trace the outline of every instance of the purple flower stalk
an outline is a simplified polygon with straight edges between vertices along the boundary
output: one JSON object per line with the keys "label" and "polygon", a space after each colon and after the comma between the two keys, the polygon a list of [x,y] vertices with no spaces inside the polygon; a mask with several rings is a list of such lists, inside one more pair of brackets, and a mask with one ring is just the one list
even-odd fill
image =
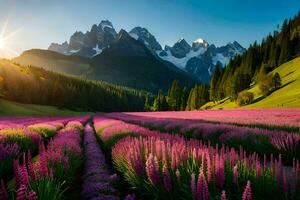
{"label": "purple flower stalk", "polygon": [[197,183],[197,188],[196,199],[199,200],[208,200],[209,198],[209,194],[208,187],[203,171],[202,167],[200,170],[200,172]]}
{"label": "purple flower stalk", "polygon": [[165,189],[169,192],[171,192],[172,188],[172,185],[169,171],[168,170],[166,164],[164,164],[163,169],[163,181]]}
{"label": "purple flower stalk", "polygon": [[154,156],[150,153],[146,162],[146,172],[149,180],[152,184],[153,185],[157,184],[159,181],[159,168],[158,161],[156,156]]}
{"label": "purple flower stalk", "polygon": [[252,200],[252,194],[250,182],[248,179],[247,184],[245,188],[242,196],[242,200]]}

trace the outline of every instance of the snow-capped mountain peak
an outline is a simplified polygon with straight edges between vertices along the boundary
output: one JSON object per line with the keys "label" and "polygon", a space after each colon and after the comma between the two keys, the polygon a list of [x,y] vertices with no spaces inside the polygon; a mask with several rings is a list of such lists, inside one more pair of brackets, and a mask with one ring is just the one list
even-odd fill
{"label": "snow-capped mountain peak", "polygon": [[[190,44],[182,37],[171,46],[165,46],[164,51],[154,36],[145,28],[139,26],[132,29],[131,31],[127,32],[123,29],[117,34],[111,22],[107,20],[102,20],[98,25],[94,24],[91,29],[85,32],[77,31],[70,37],[69,42],[65,42],[62,44],[52,43],[47,49],[68,55],[78,55],[86,57],[93,57],[107,50],[111,50],[113,48],[120,48],[120,45],[114,45],[116,41],[120,41],[127,45],[133,47],[136,45],[141,46],[141,44],[148,48],[157,59],[162,59],[170,62],[179,68],[199,77],[202,81],[208,83],[211,75],[214,70],[216,64],[220,63],[224,66],[228,63],[231,58],[239,54],[241,54],[246,50],[236,41],[217,48],[214,44],[210,44],[202,38],[197,38]],[[137,44],[133,39],[140,41]],[[135,51],[135,53],[140,53],[143,51]]]}
{"label": "snow-capped mountain peak", "polygon": [[114,29],[113,25],[112,24],[109,20],[102,20],[99,25],[99,28],[100,26],[102,30],[105,31],[105,28]]}
{"label": "snow-capped mountain peak", "polygon": [[172,63],[178,67],[188,72],[197,76],[204,82],[208,83],[211,75],[214,69],[214,67],[217,63],[221,63],[224,67],[228,63],[231,58],[238,54],[242,54],[245,50],[238,42],[229,43],[225,46],[217,47],[213,44],[209,45],[208,42],[201,38],[196,39],[192,44],[192,47],[182,38],[175,43],[172,47],[168,46],[165,47],[164,51],[157,51],[158,56],[163,59]]}
{"label": "snow-capped mountain peak", "polygon": [[204,43],[204,40],[201,38],[196,39],[194,42],[197,43]]}
{"label": "snow-capped mountain peak", "polygon": [[157,42],[156,38],[145,28],[139,27],[134,27],[129,33],[129,35],[135,39],[140,41],[140,42],[144,43],[146,47],[152,51],[155,51],[162,50],[162,49],[161,45]]}
{"label": "snow-capped mountain peak", "polygon": [[191,48],[191,46],[187,43],[185,39],[182,38],[180,39],[170,48],[165,48],[165,50],[170,50],[170,51],[172,55],[173,56],[177,58],[181,58],[186,57],[186,55],[190,52]]}
{"label": "snow-capped mountain peak", "polygon": [[200,48],[207,48],[209,46],[208,42],[201,38],[199,38],[195,40],[192,44],[192,48],[195,52],[196,51]]}

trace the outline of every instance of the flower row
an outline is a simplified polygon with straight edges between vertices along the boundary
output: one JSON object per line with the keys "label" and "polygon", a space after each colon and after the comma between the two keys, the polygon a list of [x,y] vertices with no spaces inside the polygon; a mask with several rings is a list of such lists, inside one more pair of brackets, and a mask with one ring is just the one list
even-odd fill
{"label": "flower row", "polygon": [[279,153],[290,159],[290,158],[295,157],[300,158],[300,135],[284,131],[262,129],[258,128],[253,128],[224,124],[216,124],[200,122],[198,121],[178,119],[160,119],[156,118],[134,117],[129,117],[121,113],[116,113],[109,115],[117,119],[128,121],[157,129],[163,130],[169,132],[175,132],[190,137],[224,143],[236,147],[242,145],[247,149],[254,150],[258,153],[263,154]]}
{"label": "flower row", "polygon": [[82,198],[87,200],[90,199],[118,199],[116,190],[113,185],[117,183],[117,175],[115,174],[111,175],[106,164],[105,157],[99,146],[98,142],[94,134],[94,130],[90,125],[86,125],[84,132],[84,141],[85,163],[85,171],[84,169],[82,192],[81,194]]}
{"label": "flower row", "polygon": [[[117,138],[113,144],[115,144],[112,151],[112,155],[115,166],[124,176],[127,181],[141,194],[151,198],[160,198],[163,196],[169,199],[183,198],[184,199],[207,199],[198,195],[203,194],[205,182],[207,182],[207,193],[206,197],[229,199],[239,199],[243,196],[244,200],[253,195],[257,197],[279,199],[294,199],[299,194],[300,178],[300,165],[298,160],[293,159],[293,167],[283,167],[281,155],[276,160],[272,154],[268,159],[266,155],[262,158],[254,152],[249,155],[241,148],[238,152],[225,146],[219,147],[213,147],[209,143],[207,147],[201,140],[187,140],[177,135],[166,134],[116,120],[113,120],[102,117],[95,117],[94,122],[99,130],[98,134],[105,143],[109,143],[113,138]],[[144,136],[133,138],[129,136]],[[251,181],[252,193],[250,186]]]}
{"label": "flower row", "polygon": [[[247,156],[243,149],[239,152],[235,151],[224,146],[220,147],[206,146],[201,141],[191,140],[187,140],[169,135],[168,138],[152,137],[141,137],[137,138],[127,137],[116,143],[112,150],[112,156],[115,166],[124,176],[127,181],[142,194],[148,196],[150,199],[155,198],[160,199],[164,196],[168,199],[188,199],[207,200],[210,198],[218,198],[225,189],[228,199],[241,199],[241,196],[251,196],[260,197],[257,199],[296,199],[296,195],[299,195],[300,177],[300,171],[299,160],[294,166],[293,170],[283,167],[281,160],[281,156],[275,159],[271,156],[269,164],[264,157],[263,163],[258,155],[254,153]],[[250,183],[251,181],[252,192],[249,192]],[[245,186],[249,179],[249,186]]]}
{"label": "flower row", "polygon": [[59,123],[64,125],[70,121],[79,121],[80,123],[84,123],[89,117],[87,114],[86,116],[82,116],[64,117],[1,117],[0,120],[0,130],[6,128],[24,128],[30,125],[39,124],[54,124]]}
{"label": "flower row", "polygon": [[211,121],[225,123],[243,124],[247,125],[251,124],[252,125],[275,126],[276,127],[297,127],[299,131],[300,125],[299,123],[300,119],[300,109],[294,108],[292,109],[247,109],[217,110],[211,110],[191,111],[169,112],[139,112],[125,113],[130,119],[130,116],[163,119],[169,118],[170,119],[183,119],[194,120]]}
{"label": "flower row", "polygon": [[9,188],[8,193],[3,183],[0,189],[0,194],[5,194],[2,196],[7,197],[2,199],[17,198],[18,200],[49,199],[61,199],[68,186],[75,179],[75,174],[82,162],[81,135],[80,129],[72,128],[66,128],[59,131],[48,144],[47,148],[41,143],[39,147],[39,156],[36,164],[32,161],[30,152],[23,154],[23,162],[19,163],[19,161],[15,159],[14,165],[15,185],[15,189]]}

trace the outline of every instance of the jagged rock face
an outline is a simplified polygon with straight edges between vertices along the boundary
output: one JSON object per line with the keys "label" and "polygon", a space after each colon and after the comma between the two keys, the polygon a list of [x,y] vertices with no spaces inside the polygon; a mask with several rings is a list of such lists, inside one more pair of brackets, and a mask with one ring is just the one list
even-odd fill
{"label": "jagged rock face", "polygon": [[208,83],[210,80],[210,76],[213,72],[216,64],[219,63],[224,66],[228,63],[231,58],[238,54],[242,54],[245,50],[239,43],[235,41],[226,45],[217,48],[214,44],[208,44],[208,42],[203,39],[199,38],[193,41],[192,45],[188,44],[183,38],[178,41],[172,46],[165,46],[164,50],[153,35],[145,28],[139,27],[140,26],[134,28],[128,33],[124,30],[122,30],[117,34],[111,22],[107,20],[103,20],[97,25],[93,25],[90,30],[85,33],[78,31],[71,36],[69,43],[58,44],[52,43],[48,49],[54,51],[68,55],[76,55],[91,58],[108,51],[113,52],[117,52],[130,57],[139,56],[149,56],[149,51],[158,60],[164,60],[189,73],[196,76],[204,82]]}
{"label": "jagged rock face", "polygon": [[[223,66],[227,64],[231,58],[238,54],[242,54],[245,50],[238,42],[229,43],[225,46],[217,47],[213,44],[209,45],[204,39],[198,39],[193,42],[190,48],[185,44],[186,41],[181,40],[172,46],[174,47],[166,46],[164,51],[157,52],[159,57],[172,63],[176,65],[180,68],[194,75],[204,82],[209,83],[210,79],[210,75],[213,73],[215,66],[218,62]],[[175,51],[173,50],[175,46]]]}
{"label": "jagged rock face", "polygon": [[107,48],[115,39],[117,34],[111,22],[107,20],[103,21],[101,21],[101,22],[98,26],[97,39],[97,43],[100,49],[101,48]]}
{"label": "jagged rock face", "polygon": [[193,74],[200,78],[201,82],[208,83],[210,79],[210,75],[208,69],[208,68],[213,67],[213,65],[210,59],[210,57],[200,56],[202,57],[194,57],[190,59],[187,63],[186,67],[186,71],[190,73],[191,74]]}
{"label": "jagged rock face", "polygon": [[181,58],[185,57],[188,52],[190,52],[191,48],[191,46],[183,39],[181,39],[177,42],[176,42],[170,50],[172,55],[177,58]]}
{"label": "jagged rock face", "polygon": [[69,46],[67,42],[65,42],[61,44],[55,43],[51,43],[48,49],[49,50],[54,51],[59,53],[63,53],[64,54],[68,52],[68,46]]}
{"label": "jagged rock face", "polygon": [[102,52],[102,50],[109,47],[115,40],[117,34],[111,22],[107,20],[103,20],[98,25],[94,24],[91,29],[91,30],[84,33],[80,31],[77,31],[70,37],[69,44],[65,43],[63,45],[55,44],[51,44],[48,49],[51,50],[68,55],[72,54],[87,57],[92,57]]}
{"label": "jagged rock face", "polygon": [[116,42],[112,43],[111,46],[104,52],[113,52],[113,53],[125,56],[131,57],[135,56],[139,57],[146,57],[153,54],[150,53],[150,51],[144,45],[137,41],[129,35],[126,31],[122,29],[118,34],[116,38]]}
{"label": "jagged rock face", "polygon": [[76,51],[82,48],[84,44],[85,35],[80,31],[77,31],[70,37],[68,50],[71,52],[72,51]]}
{"label": "jagged rock face", "polygon": [[161,46],[157,41],[156,39],[146,28],[136,27],[129,32],[130,36],[139,41],[145,44],[146,47],[152,51],[158,51],[162,50],[162,48]]}
{"label": "jagged rock face", "polygon": [[238,42],[234,41],[233,43],[228,43],[228,44],[217,49],[218,53],[222,53],[225,57],[232,57],[238,53],[241,52],[245,51],[244,50],[244,49]]}
{"label": "jagged rock face", "polygon": [[104,49],[109,47],[109,45],[113,43],[115,39],[117,34],[111,22],[107,20],[103,20],[105,21],[101,21],[99,25],[93,25],[90,31],[86,32],[83,43],[83,45],[80,50],[80,51],[75,54],[87,57],[92,57],[98,54],[99,51],[95,50],[97,49],[101,50],[100,52]]}

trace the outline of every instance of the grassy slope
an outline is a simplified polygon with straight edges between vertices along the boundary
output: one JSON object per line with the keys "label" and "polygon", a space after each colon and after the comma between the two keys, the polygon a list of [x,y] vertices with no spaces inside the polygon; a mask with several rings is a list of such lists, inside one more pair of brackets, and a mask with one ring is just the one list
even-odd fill
{"label": "grassy slope", "polygon": [[63,109],[59,109],[55,107],[51,106],[38,105],[28,104],[23,104],[15,102],[0,99],[0,116],[68,116],[86,114],[86,113],[81,112],[77,112]]}
{"label": "grassy slope", "polygon": [[[265,98],[264,98],[259,94],[259,90],[257,85],[253,86],[254,87],[248,89],[248,91],[253,92],[254,96],[254,103],[241,108],[263,108],[286,107],[300,107],[300,57],[286,63],[280,66],[271,72],[272,73],[278,72],[282,79],[282,87]],[[238,108],[237,104],[234,102],[230,102],[227,98],[215,104],[211,102],[205,104],[202,108],[209,107],[213,109],[226,108],[224,109],[233,108]]]}

